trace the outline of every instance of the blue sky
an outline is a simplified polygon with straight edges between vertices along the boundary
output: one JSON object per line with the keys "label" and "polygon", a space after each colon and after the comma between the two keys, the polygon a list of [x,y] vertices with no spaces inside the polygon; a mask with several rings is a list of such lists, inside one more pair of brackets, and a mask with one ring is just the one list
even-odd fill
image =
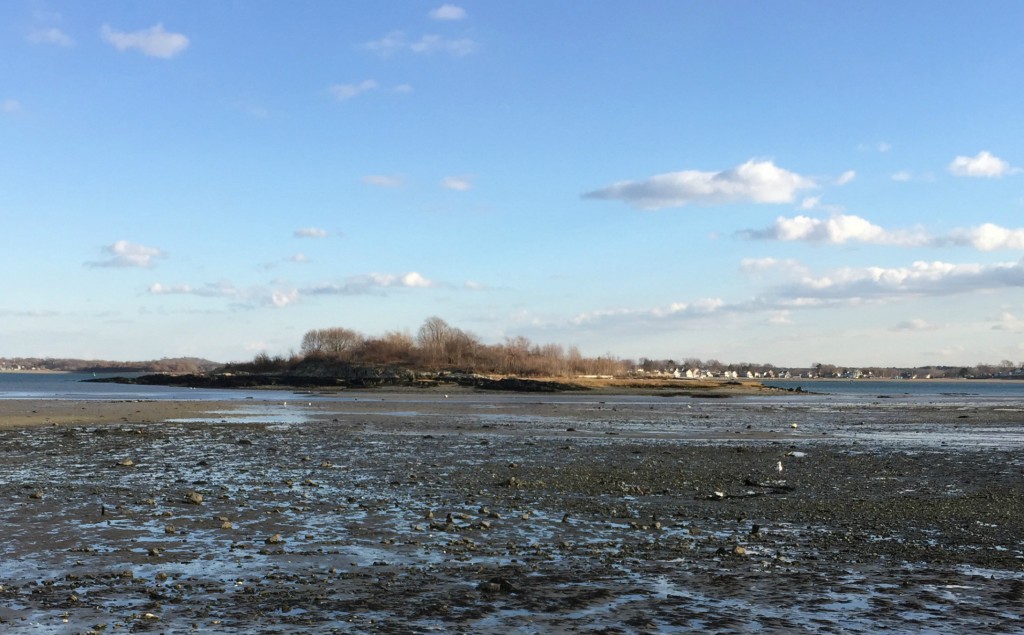
{"label": "blue sky", "polygon": [[141,359],[195,355],[226,362],[297,349],[308,329],[343,325],[370,335],[416,328],[434,314],[492,344],[520,334],[540,343],[577,345],[585,355],[770,362],[781,365],[962,365],[1024,359],[1024,9],[1020,2],[643,2],[61,2],[14,0],[0,4],[0,263],[5,273],[0,304],[0,355]]}

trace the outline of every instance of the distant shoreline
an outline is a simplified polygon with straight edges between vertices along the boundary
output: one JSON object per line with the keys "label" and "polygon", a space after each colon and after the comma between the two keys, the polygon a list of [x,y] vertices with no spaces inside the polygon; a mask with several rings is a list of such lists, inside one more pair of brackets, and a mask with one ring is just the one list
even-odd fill
{"label": "distant shoreline", "polygon": [[0,373],[17,374],[69,374],[76,371],[55,370],[49,369],[34,369],[30,370],[22,369],[0,369]]}

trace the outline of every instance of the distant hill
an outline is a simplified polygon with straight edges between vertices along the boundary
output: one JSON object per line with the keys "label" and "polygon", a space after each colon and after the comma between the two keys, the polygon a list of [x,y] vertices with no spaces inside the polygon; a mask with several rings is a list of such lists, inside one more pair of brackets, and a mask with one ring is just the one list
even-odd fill
{"label": "distant hill", "polygon": [[74,372],[115,373],[132,372],[173,373],[195,373],[208,372],[221,367],[223,364],[200,358],[182,357],[143,361],[123,361],[41,358],[0,358],[0,370],[11,371],[51,371]]}

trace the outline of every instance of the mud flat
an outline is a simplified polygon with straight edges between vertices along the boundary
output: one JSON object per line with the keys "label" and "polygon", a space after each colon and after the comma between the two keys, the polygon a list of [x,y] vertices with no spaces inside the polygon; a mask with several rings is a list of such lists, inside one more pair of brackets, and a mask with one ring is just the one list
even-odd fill
{"label": "mud flat", "polygon": [[295,395],[268,402],[22,402],[0,405],[0,506],[4,537],[0,545],[0,631],[19,633],[213,632],[236,633],[380,632],[566,633],[763,632],[776,633],[1019,632],[1024,605],[1024,406],[964,402],[933,405],[892,400],[852,405],[810,399],[649,397],[372,393],[335,398]]}

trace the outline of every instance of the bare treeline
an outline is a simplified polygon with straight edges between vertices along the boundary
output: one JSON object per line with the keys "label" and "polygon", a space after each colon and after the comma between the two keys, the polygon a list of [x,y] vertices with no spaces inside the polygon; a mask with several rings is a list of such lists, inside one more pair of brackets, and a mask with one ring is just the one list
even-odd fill
{"label": "bare treeline", "polygon": [[[349,328],[339,327],[309,330],[303,337],[299,357],[306,360],[321,358],[355,364],[376,365],[400,365],[428,370],[455,370],[474,373],[542,377],[562,377],[586,375],[621,375],[629,370],[631,363],[611,357],[584,358],[576,347],[565,348],[557,344],[535,344],[525,337],[508,338],[501,344],[484,344],[473,334],[451,325],[439,317],[429,317],[414,335],[403,331],[391,331],[379,336],[366,336]],[[286,362],[280,358],[270,358],[264,355],[253,362],[265,366]]]}

